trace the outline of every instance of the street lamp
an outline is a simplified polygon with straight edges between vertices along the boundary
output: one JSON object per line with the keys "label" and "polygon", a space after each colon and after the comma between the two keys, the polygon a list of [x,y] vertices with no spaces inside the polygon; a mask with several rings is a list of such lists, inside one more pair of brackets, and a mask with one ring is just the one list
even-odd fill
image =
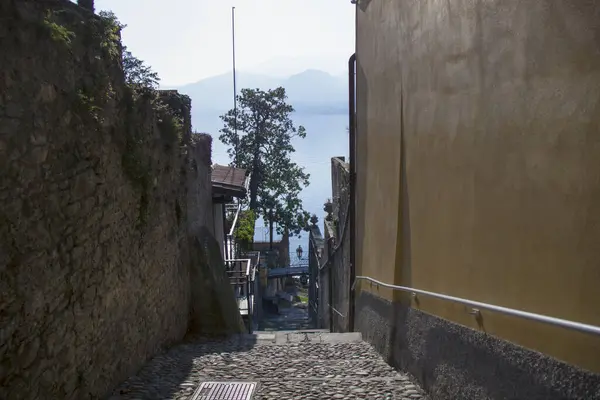
{"label": "street lamp", "polygon": [[302,258],[303,250],[300,244],[296,250],[297,256],[300,261]]}

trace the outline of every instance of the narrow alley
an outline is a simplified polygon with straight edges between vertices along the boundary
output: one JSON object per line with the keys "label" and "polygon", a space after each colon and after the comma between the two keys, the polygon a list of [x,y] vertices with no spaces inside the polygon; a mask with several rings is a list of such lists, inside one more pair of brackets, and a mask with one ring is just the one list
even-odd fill
{"label": "narrow alley", "polygon": [[331,333],[325,329],[314,329],[315,324],[309,316],[305,285],[289,277],[278,301],[266,300],[261,319],[258,323],[259,331],[252,334],[241,334],[226,338],[191,337],[184,343],[153,359],[135,376],[128,380],[118,388],[110,399],[238,400],[319,399],[385,399],[394,400],[423,399],[425,394],[408,375],[398,372],[388,365],[371,345],[362,340],[362,333]]}
{"label": "narrow alley", "polygon": [[283,300],[278,300],[275,304],[267,299],[263,300],[263,310],[262,317],[258,324],[259,331],[285,331],[306,330],[315,329],[316,323],[310,319],[308,311],[308,304],[304,287],[298,283],[287,285],[283,293],[291,301]]}
{"label": "narrow alley", "polygon": [[312,329],[314,325],[309,318],[306,303],[296,303],[287,307],[279,309],[279,312],[275,314],[266,312],[259,326],[261,331],[288,331]]}
{"label": "narrow alley", "polygon": [[0,0],[0,400],[600,400],[600,39],[600,0],[536,1],[264,0],[238,2],[240,63],[236,68],[236,1]]}
{"label": "narrow alley", "polygon": [[[155,358],[136,375],[121,385],[109,399],[114,400],[120,399],[231,400],[328,399],[393,399],[402,400],[427,398],[408,375],[398,372],[384,362],[380,355],[367,343],[362,340],[360,333],[328,333],[320,331],[296,332],[259,332],[255,334],[239,335],[223,340],[194,338]],[[233,393],[215,387],[211,390],[199,391],[201,382],[223,382],[230,386],[236,383],[247,383],[246,387]]]}

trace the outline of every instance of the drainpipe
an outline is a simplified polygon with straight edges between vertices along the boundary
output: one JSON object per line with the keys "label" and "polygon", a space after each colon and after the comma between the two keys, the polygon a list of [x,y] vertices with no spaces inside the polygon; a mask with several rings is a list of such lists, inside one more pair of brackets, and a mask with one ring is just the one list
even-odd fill
{"label": "drainpipe", "polygon": [[355,268],[356,262],[355,255],[356,239],[355,235],[356,229],[356,216],[355,207],[356,197],[355,193],[356,189],[356,116],[355,112],[356,108],[356,53],[350,57],[348,64],[349,76],[349,160],[350,174],[349,178],[350,195],[348,212],[350,213],[349,219],[350,225],[350,278],[349,297],[348,324],[348,331],[354,332],[355,300],[355,293],[352,289],[355,280],[356,272]]}

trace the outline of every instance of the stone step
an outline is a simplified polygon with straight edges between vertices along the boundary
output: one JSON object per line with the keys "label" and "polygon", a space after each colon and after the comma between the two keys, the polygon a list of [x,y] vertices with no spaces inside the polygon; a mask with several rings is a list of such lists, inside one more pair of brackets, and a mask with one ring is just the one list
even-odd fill
{"label": "stone step", "polygon": [[[198,367],[198,376],[203,380],[220,379],[239,379],[252,381],[259,379],[307,379],[311,378],[344,379],[359,379],[373,377],[388,378],[396,376],[396,371],[381,360],[374,358],[363,360],[358,359],[352,360],[319,357],[319,358],[288,359],[284,357],[256,357],[256,353],[245,356],[237,356],[229,358],[227,363],[214,359],[209,365]],[[244,365],[243,370],[238,366]]]}
{"label": "stone step", "polygon": [[304,399],[305,400],[336,399],[352,400],[352,399],[385,400],[420,400],[426,397],[419,387],[411,383],[408,377],[398,377],[396,378],[366,378],[358,380],[338,380],[334,379],[322,380],[296,380],[292,379],[278,380],[260,380],[254,400]]}

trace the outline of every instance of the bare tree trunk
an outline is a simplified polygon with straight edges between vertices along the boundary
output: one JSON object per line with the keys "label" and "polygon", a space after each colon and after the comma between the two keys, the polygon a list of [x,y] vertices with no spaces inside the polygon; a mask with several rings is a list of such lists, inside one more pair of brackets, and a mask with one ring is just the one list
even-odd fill
{"label": "bare tree trunk", "polygon": [[251,175],[249,187],[250,191],[250,199],[249,208],[253,211],[258,214],[258,192],[259,176],[260,172],[257,167],[257,169],[252,171],[252,175]]}
{"label": "bare tree trunk", "polygon": [[80,7],[84,8],[92,12],[96,11],[95,10],[94,5],[94,0],[78,0],[77,3]]}
{"label": "bare tree trunk", "polygon": [[260,148],[260,143],[258,139],[254,146],[253,153],[252,166],[250,182],[250,202],[249,206],[251,210],[256,212],[258,209],[258,191],[261,178],[262,179],[261,175]]}
{"label": "bare tree trunk", "polygon": [[269,249],[272,250],[273,250],[273,212],[271,209],[269,212],[269,239],[270,237],[269,245]]}

